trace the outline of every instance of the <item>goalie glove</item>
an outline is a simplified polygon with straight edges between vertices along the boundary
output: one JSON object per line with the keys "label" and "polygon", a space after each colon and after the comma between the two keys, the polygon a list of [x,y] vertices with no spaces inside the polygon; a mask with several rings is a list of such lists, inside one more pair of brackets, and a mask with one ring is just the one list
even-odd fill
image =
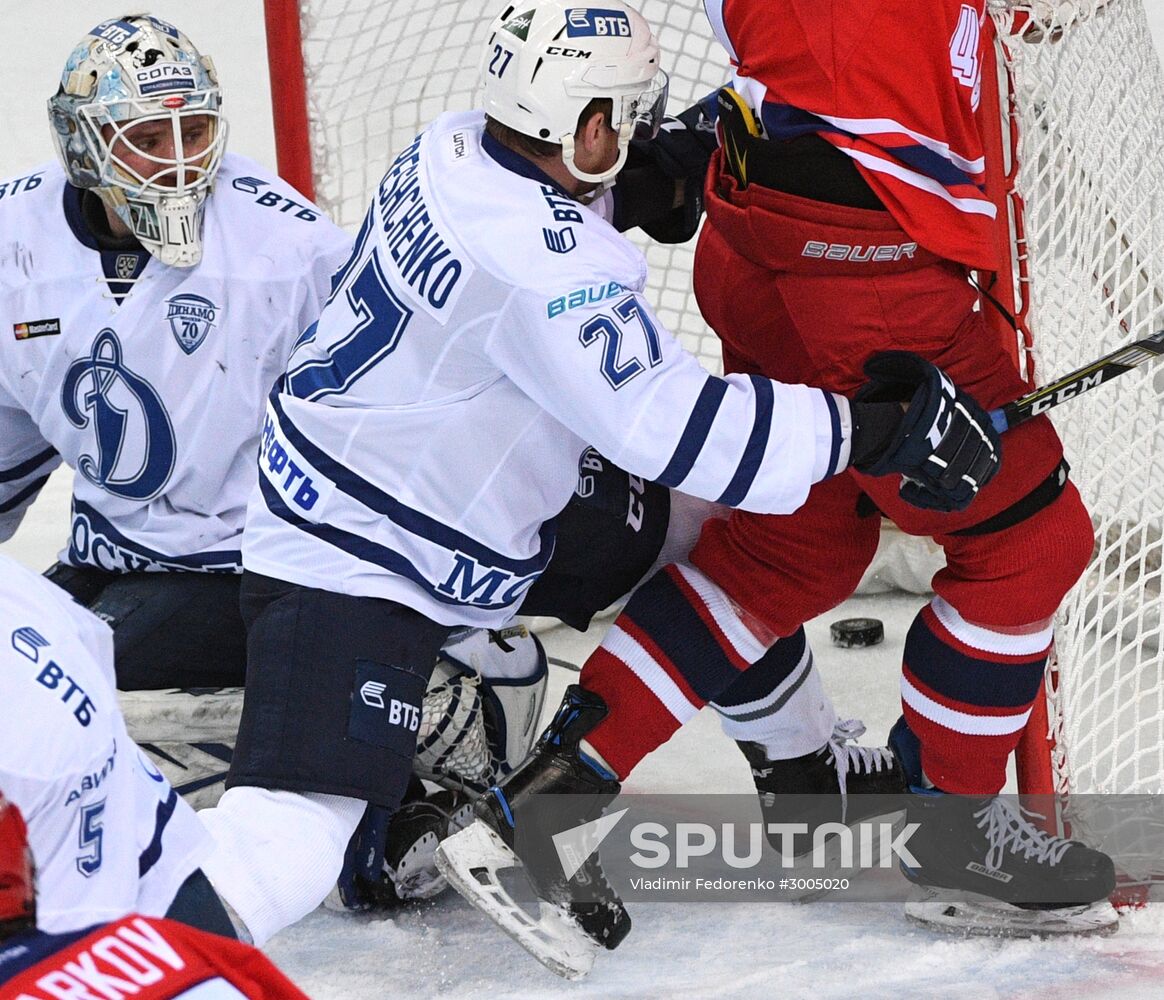
{"label": "goalie glove", "polygon": [[[916,354],[894,350],[876,355],[863,368],[870,381],[858,391],[852,407],[854,423],[851,465],[862,473],[878,477],[899,472],[903,477],[899,492],[903,500],[918,508],[950,512],[963,510],[999,470],[1001,445],[988,414],[940,369]],[[886,408],[886,404],[907,403],[903,416]],[[892,420],[896,419],[896,426],[888,433]]]}
{"label": "goalie glove", "polygon": [[[615,188],[615,227],[621,231],[638,226],[660,243],[683,243],[694,237],[703,213],[703,186],[710,158],[716,147],[715,122],[717,112],[714,92],[677,116],[665,118],[657,136],[649,140],[631,140],[627,164],[620,173]],[[681,189],[680,203],[676,205],[677,184]]]}

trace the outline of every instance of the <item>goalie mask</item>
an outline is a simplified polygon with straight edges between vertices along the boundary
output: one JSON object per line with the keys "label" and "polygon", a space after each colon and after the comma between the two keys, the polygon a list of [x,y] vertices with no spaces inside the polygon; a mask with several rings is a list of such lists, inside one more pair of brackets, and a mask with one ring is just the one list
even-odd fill
{"label": "goalie mask", "polygon": [[35,874],[31,853],[28,845],[26,824],[18,807],[0,794],[0,940],[35,925]]}
{"label": "goalie mask", "polygon": [[221,96],[212,60],[201,55],[181,31],[149,15],[134,15],[103,22],[92,29],[69,56],[58,91],[48,103],[54,141],[71,185],[94,190],[153,256],[169,266],[192,267],[200,261],[204,207],[224,151],[227,128],[220,111]]}
{"label": "goalie mask", "polygon": [[[590,7],[561,0],[528,0],[509,7],[493,23],[480,70],[484,86],[484,110],[491,117],[526,136],[562,145],[564,163],[573,176],[585,182],[599,184],[612,180],[625,163],[630,139],[650,139],[657,133],[666,105],[668,78],[659,65],[659,46],[646,20],[620,0],[605,0],[600,7]],[[574,163],[574,137],[582,111],[595,97],[613,100],[610,125],[618,134],[619,155],[615,164],[601,173],[585,173]]]}

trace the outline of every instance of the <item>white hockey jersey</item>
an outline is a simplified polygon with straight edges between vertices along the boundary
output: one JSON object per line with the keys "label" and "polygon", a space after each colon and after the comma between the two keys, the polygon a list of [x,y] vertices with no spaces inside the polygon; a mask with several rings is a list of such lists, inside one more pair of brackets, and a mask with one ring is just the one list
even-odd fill
{"label": "white hockey jersey", "polygon": [[22,809],[38,874],[38,928],[55,934],[106,922],[132,911],[163,916],[181,883],[198,867],[213,845],[200,820],[128,736],[115,691],[111,629],[56,586],[7,557],[0,558],[0,789]]}
{"label": "white hockey jersey", "polygon": [[255,479],[254,462],[265,399],[301,331],[317,317],[332,274],[349,253],[352,240],[287,185],[244,157],[227,155],[206,206],[203,261],[193,269],[167,267],[143,252],[101,251],[81,217],[81,200],[56,164],[0,185],[0,541],[10,536],[48,474],[62,460],[76,470],[71,533],[61,561],[113,571],[164,570],[240,571],[239,536]]}
{"label": "white hockey jersey", "polygon": [[678,346],[641,295],[648,270],[642,254],[598,215],[569,198],[537,167],[483,134],[483,114],[474,112],[444,115],[396,158],[382,182],[316,329],[299,344],[268,406],[261,443],[259,487],[249,508],[243,553],[246,568],[307,586],[399,601],[444,624],[495,625],[505,621],[551,558],[555,517],[576,487],[580,454],[588,443],[630,472],[701,497],[757,511],[790,512],[803,502],[811,485],[848,464],[849,412],[846,400],[818,390],[746,376],[713,377]]}

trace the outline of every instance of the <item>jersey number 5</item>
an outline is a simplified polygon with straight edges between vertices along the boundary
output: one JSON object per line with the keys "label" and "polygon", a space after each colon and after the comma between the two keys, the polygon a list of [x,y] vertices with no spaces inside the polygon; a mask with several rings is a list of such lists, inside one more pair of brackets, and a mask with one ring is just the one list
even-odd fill
{"label": "jersey number 5", "polygon": [[104,829],[101,820],[105,807],[105,799],[81,808],[80,812],[78,842],[83,851],[76,859],[76,865],[79,872],[88,879],[100,869],[103,858],[102,850]]}
{"label": "jersey number 5", "polygon": [[628,328],[641,330],[646,340],[648,365],[653,368],[662,361],[662,350],[658,334],[642,306],[634,296],[630,296],[613,307],[614,318],[607,314],[599,314],[588,319],[580,328],[579,339],[584,347],[589,347],[600,340],[604,342],[600,357],[602,374],[611,387],[616,391],[643,371],[646,367],[636,355],[630,355],[623,359],[621,351],[623,335]]}

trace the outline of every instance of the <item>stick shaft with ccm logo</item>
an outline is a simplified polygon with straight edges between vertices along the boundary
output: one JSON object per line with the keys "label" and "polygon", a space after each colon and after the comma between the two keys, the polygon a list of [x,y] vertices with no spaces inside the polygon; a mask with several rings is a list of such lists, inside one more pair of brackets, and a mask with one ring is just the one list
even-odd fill
{"label": "stick shaft with ccm logo", "polygon": [[989,411],[994,428],[1000,433],[1104,383],[1164,353],[1164,329],[1146,338],[1124,346],[1074,371],[999,408]]}

